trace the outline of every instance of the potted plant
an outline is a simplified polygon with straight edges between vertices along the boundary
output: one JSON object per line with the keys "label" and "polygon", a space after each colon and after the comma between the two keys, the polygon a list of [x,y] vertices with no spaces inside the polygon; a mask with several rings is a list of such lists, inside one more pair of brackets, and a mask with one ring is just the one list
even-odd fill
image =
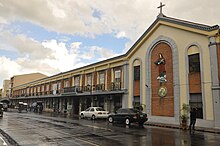
{"label": "potted plant", "polygon": [[188,126],[187,125],[189,117],[190,108],[188,104],[184,103],[182,104],[181,113],[181,117],[180,115],[181,123],[181,128],[183,129],[187,129]]}

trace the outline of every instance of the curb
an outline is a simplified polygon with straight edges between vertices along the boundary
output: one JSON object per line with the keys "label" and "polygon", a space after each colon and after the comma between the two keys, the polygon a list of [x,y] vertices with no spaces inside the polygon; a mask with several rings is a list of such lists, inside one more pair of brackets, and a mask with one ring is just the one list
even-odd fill
{"label": "curb", "polygon": [[[177,125],[170,125],[159,123],[146,123],[146,125],[158,127],[168,128],[177,129],[188,130],[188,128],[182,128],[181,126]],[[194,130],[202,132],[207,132],[211,133],[220,134],[220,128],[219,130],[217,129],[216,129],[212,128],[214,129],[200,127],[196,127],[196,129]]]}
{"label": "curb", "polygon": [[0,130],[1,135],[5,138],[3,139],[6,139],[6,143],[11,145],[14,146],[20,146],[13,138],[1,129]]}

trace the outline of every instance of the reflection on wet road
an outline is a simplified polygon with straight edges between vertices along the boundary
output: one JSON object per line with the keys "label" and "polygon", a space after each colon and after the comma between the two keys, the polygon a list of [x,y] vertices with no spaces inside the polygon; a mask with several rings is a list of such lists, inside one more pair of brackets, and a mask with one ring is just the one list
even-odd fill
{"label": "reflection on wet road", "polygon": [[4,112],[4,118],[0,120],[0,128],[16,141],[20,145],[43,146],[110,146],[143,146],[147,145],[160,146],[180,146],[197,145],[201,146],[212,145],[220,146],[219,142],[220,140],[220,134],[197,132],[191,136],[188,131],[184,131],[177,129],[173,129],[153,127],[148,126],[140,127],[137,125],[132,125],[128,127],[118,124],[109,124],[104,120],[98,120],[94,121],[83,119],[74,118],[52,117],[49,115],[40,115],[31,113]]}

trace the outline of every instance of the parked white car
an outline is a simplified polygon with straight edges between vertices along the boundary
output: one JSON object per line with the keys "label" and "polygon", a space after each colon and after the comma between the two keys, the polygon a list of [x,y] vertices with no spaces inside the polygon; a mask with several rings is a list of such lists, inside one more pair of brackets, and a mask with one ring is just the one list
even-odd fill
{"label": "parked white car", "polygon": [[109,114],[109,112],[105,110],[101,107],[90,107],[88,108],[84,111],[80,112],[80,117],[83,118],[91,118],[92,120],[100,118],[107,118]]}

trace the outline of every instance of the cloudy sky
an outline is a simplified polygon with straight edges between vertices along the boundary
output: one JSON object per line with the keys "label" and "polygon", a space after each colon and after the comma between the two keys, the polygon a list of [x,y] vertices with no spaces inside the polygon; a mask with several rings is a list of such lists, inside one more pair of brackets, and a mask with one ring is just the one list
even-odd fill
{"label": "cloudy sky", "polygon": [[[0,89],[4,80],[16,75],[37,72],[39,72],[49,76],[83,66],[109,58],[123,54],[128,50],[156,18],[159,12],[157,8],[161,0],[73,0],[0,0]],[[168,16],[200,23],[211,25],[220,24],[219,16],[220,12],[219,6],[220,0],[214,0],[210,1],[206,0],[162,0],[166,5],[163,9],[163,13]]]}

